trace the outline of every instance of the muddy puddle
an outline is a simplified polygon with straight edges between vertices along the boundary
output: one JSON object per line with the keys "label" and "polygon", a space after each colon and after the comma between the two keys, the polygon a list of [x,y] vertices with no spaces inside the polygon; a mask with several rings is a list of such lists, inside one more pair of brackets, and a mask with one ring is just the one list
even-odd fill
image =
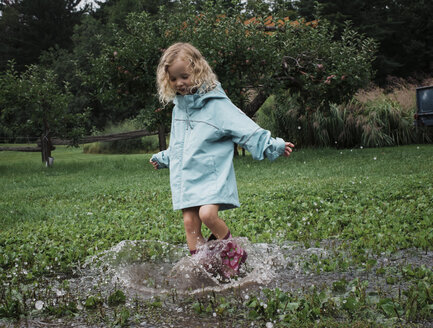
{"label": "muddy puddle", "polygon": [[204,263],[218,261],[218,254],[209,252],[208,245],[204,245],[202,251],[195,256],[190,257],[185,246],[173,245],[167,243],[151,241],[123,241],[112,248],[88,260],[83,267],[75,284],[90,290],[96,286],[100,288],[118,286],[137,296],[144,298],[160,297],[174,293],[179,296],[201,295],[212,292],[220,293],[234,289],[249,292],[262,287],[278,288],[284,291],[295,291],[313,286],[331,286],[333,282],[343,279],[349,281],[356,278],[369,281],[369,289],[374,290],[379,288],[391,295],[405,286],[388,284],[384,274],[375,274],[378,269],[400,268],[406,265],[433,267],[433,251],[406,250],[391,254],[374,255],[374,265],[368,268],[350,267],[344,270],[334,270],[327,272],[321,269],[321,262],[342,255],[337,254],[333,242],[324,241],[317,247],[307,248],[297,242],[281,244],[250,243],[246,238],[236,238],[236,241],[248,252],[248,259],[241,269],[239,277],[227,281],[205,269]]}
{"label": "muddy puddle", "polygon": [[[68,278],[70,292],[81,296],[82,301],[89,295],[108,295],[118,288],[124,291],[128,299],[126,305],[131,304],[134,298],[149,300],[159,299],[163,300],[165,310],[174,322],[170,327],[216,327],[213,318],[194,318],[182,312],[182,299],[192,298],[220,293],[229,295],[234,292],[243,295],[253,294],[263,288],[278,288],[286,292],[294,292],[307,289],[312,286],[330,288],[334,282],[344,279],[349,282],[355,279],[368,280],[370,290],[374,291],[379,290],[390,295],[397,295],[400,289],[405,289],[404,278],[396,284],[391,284],[386,279],[387,275],[383,273],[383,268],[393,275],[398,275],[403,266],[411,265],[415,267],[424,266],[431,269],[433,265],[433,251],[406,250],[390,254],[371,255],[370,258],[375,260],[368,270],[360,266],[349,266],[342,270],[323,270],[320,262],[333,261],[337,258],[350,260],[349,254],[342,254],[336,241],[323,241],[316,247],[306,247],[302,244],[293,242],[281,244],[251,243],[245,238],[235,238],[236,242],[248,252],[247,262],[241,268],[240,274],[236,279],[226,280],[215,274],[210,273],[203,264],[209,262],[216,263],[221,260],[218,252],[213,252],[212,243],[204,245],[198,255],[191,257],[185,245],[177,245],[156,241],[123,241],[110,249],[88,259],[75,273],[74,278]],[[66,321],[48,323],[53,327],[86,327],[80,317]],[[167,325],[151,325],[144,318],[142,323],[136,327],[166,327]],[[61,278],[57,284],[52,283],[57,294],[62,293]],[[37,320],[32,320],[30,326],[43,327]],[[28,321],[21,326],[29,326]]]}

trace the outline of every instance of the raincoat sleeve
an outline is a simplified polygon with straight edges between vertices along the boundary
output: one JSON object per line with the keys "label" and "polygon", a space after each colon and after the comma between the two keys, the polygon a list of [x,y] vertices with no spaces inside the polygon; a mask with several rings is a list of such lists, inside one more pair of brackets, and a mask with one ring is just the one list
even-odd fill
{"label": "raincoat sleeve", "polygon": [[170,161],[169,156],[170,146],[169,148],[156,154],[152,155],[152,156],[151,160],[158,163],[158,169],[167,168],[169,167],[169,163]]}
{"label": "raincoat sleeve", "polygon": [[267,157],[271,162],[284,153],[285,149],[285,141],[280,138],[272,138],[270,132],[263,129],[259,126],[243,112],[231,103],[227,106],[224,106],[220,114],[222,118],[222,130],[225,135],[230,137],[233,141],[249,151],[254,159],[261,160]]}

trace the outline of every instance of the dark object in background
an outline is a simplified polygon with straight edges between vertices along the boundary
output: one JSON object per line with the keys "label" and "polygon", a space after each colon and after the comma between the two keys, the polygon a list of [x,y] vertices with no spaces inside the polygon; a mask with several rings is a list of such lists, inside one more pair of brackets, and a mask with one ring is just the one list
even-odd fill
{"label": "dark object in background", "polygon": [[421,87],[416,89],[417,108],[417,112],[414,116],[415,119],[413,124],[417,127],[433,127],[433,86],[429,86],[427,87]]}

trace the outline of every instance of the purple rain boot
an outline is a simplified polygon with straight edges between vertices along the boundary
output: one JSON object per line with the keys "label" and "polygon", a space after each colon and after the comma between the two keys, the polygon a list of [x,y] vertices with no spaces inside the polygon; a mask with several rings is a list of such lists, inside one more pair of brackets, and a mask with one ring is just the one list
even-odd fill
{"label": "purple rain boot", "polygon": [[246,261],[247,257],[247,252],[236,243],[232,238],[232,237],[229,231],[224,240],[227,240],[221,253],[221,257],[223,266],[221,272],[222,276],[227,279],[229,279],[239,274],[239,270],[241,265]]}

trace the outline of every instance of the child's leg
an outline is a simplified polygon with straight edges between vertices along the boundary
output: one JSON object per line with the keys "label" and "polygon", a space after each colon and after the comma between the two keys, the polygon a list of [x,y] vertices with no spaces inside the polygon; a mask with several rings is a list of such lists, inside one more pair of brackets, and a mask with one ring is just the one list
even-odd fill
{"label": "child's leg", "polygon": [[198,246],[206,242],[204,239],[201,232],[201,226],[202,222],[199,217],[199,207],[194,207],[192,208],[187,208],[182,210],[187,242],[188,247],[191,252],[195,252]]}
{"label": "child's leg", "polygon": [[198,212],[199,218],[210,230],[216,237],[218,239],[223,239],[228,236],[229,230],[226,224],[222,219],[218,217],[218,213],[219,205],[204,205],[200,207]]}

